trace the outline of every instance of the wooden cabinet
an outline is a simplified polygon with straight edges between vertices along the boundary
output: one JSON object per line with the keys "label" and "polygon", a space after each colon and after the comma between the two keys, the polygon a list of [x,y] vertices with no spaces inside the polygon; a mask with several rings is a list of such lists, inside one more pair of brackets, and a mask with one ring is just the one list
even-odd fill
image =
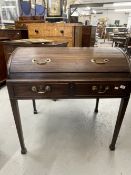
{"label": "wooden cabinet", "polygon": [[[28,31],[26,30],[21,30],[17,29],[19,30],[11,29],[0,29],[0,42],[2,41],[9,40],[13,40],[25,38],[28,38]],[[8,61],[8,60],[5,54],[4,55],[4,50],[3,45],[4,44],[0,43],[0,84],[5,81],[7,77],[7,73],[6,68],[7,70],[6,66],[7,67],[6,65]],[[10,55],[12,52],[12,48],[8,48],[7,53],[8,51],[9,56],[8,55],[8,59]]]}
{"label": "wooden cabinet", "polygon": [[82,47],[93,47],[95,43],[96,30],[96,26],[83,26],[82,29]]}
{"label": "wooden cabinet", "polygon": [[28,28],[28,32],[29,38],[39,38],[50,39],[55,41],[64,42],[68,42],[68,46],[71,47],[78,47],[82,46],[82,25],[78,24],[62,23],[63,24],[53,23],[29,23],[27,24]]}
{"label": "wooden cabinet", "polygon": [[0,29],[0,37],[7,37],[11,40],[20,39],[28,38],[28,31],[25,29]]}

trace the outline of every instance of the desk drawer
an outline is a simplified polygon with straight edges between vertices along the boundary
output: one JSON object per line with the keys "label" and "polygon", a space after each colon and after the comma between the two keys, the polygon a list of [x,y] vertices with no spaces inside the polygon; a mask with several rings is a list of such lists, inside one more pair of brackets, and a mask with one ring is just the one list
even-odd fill
{"label": "desk drawer", "polygon": [[69,87],[68,83],[30,83],[32,84],[28,83],[29,84],[25,83],[27,84],[15,84],[13,87],[14,96],[17,97],[28,98],[32,97],[33,98],[53,98],[57,97],[58,98],[63,97],[63,98],[68,96],[69,92]]}
{"label": "desk drawer", "polygon": [[106,82],[104,83],[76,83],[75,86],[75,93],[74,93],[76,97],[88,96],[90,97],[99,96],[103,97],[106,96],[104,97],[112,96],[110,97],[125,96],[128,92],[129,94],[129,88],[128,84],[124,83],[110,83]]}

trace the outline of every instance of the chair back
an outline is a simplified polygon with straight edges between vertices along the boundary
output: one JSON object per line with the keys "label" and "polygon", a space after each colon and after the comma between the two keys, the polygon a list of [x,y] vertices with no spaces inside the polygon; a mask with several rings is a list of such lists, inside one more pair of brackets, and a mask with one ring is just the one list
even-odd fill
{"label": "chair back", "polygon": [[31,11],[31,0],[27,1],[20,0],[20,4],[22,13],[22,15],[30,15]]}
{"label": "chair back", "polygon": [[40,5],[36,4],[35,7],[35,15],[39,15],[37,16],[42,15],[44,16],[45,12],[45,7],[42,5]]}

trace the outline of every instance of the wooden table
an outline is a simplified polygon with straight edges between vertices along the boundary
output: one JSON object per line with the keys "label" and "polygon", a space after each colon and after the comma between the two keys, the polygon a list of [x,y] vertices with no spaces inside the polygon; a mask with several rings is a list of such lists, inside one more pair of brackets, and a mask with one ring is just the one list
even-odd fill
{"label": "wooden table", "polygon": [[21,122],[18,105],[18,100],[43,99],[68,99],[91,98],[97,98],[96,103],[95,112],[98,112],[98,106],[99,98],[121,98],[121,101],[113,136],[112,141],[110,145],[110,150],[115,150],[115,145],[129,100],[131,89],[131,74],[128,59],[119,48],[63,48],[65,47],[57,48],[38,48],[17,48],[11,57],[9,68],[9,75],[7,83],[12,109],[17,130],[21,147],[21,153],[25,155],[27,151],[25,145],[23,135]]}
{"label": "wooden table", "polygon": [[113,37],[112,48],[115,42],[115,46],[117,43],[120,43],[124,45],[126,41],[127,38],[125,37],[121,37],[115,36],[117,37]]}
{"label": "wooden table", "polygon": [[68,43],[69,42],[58,42],[50,40],[40,39],[21,39],[19,40],[4,41],[2,42],[4,49],[4,53],[6,60],[7,64],[9,59],[9,58],[14,50],[18,47],[66,47]]}

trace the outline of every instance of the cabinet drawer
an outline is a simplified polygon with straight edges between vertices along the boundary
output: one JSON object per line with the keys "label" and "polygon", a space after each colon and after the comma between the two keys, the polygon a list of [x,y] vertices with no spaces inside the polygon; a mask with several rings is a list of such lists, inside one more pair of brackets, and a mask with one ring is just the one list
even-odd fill
{"label": "cabinet drawer", "polygon": [[91,97],[96,96],[106,97],[108,96],[114,97],[125,96],[128,92],[129,94],[129,86],[126,84],[121,83],[123,84],[115,83],[116,84],[110,83],[89,83],[91,84],[87,83],[76,83],[75,86],[75,93],[74,93],[76,97],[89,96]]}
{"label": "cabinet drawer", "polygon": [[19,39],[23,38],[21,36],[21,32],[19,31],[8,31],[8,37],[12,40]]}
{"label": "cabinet drawer", "polygon": [[38,24],[40,25],[32,25],[28,26],[28,30],[29,38],[33,37],[31,38],[35,37],[33,38],[38,38],[43,36],[43,32],[41,31],[43,31],[42,24]]}
{"label": "cabinet drawer", "polygon": [[68,37],[72,37],[73,35],[73,27],[69,27],[59,26],[45,26],[47,27],[43,28],[43,36],[52,36],[56,37],[58,36],[65,37],[63,36]]}
{"label": "cabinet drawer", "polygon": [[61,98],[59,97],[63,98],[68,96],[69,94],[69,87],[68,83],[33,83],[29,84],[25,83],[27,84],[15,84],[13,87],[14,96],[16,97],[35,98],[56,98],[54,97]]}

